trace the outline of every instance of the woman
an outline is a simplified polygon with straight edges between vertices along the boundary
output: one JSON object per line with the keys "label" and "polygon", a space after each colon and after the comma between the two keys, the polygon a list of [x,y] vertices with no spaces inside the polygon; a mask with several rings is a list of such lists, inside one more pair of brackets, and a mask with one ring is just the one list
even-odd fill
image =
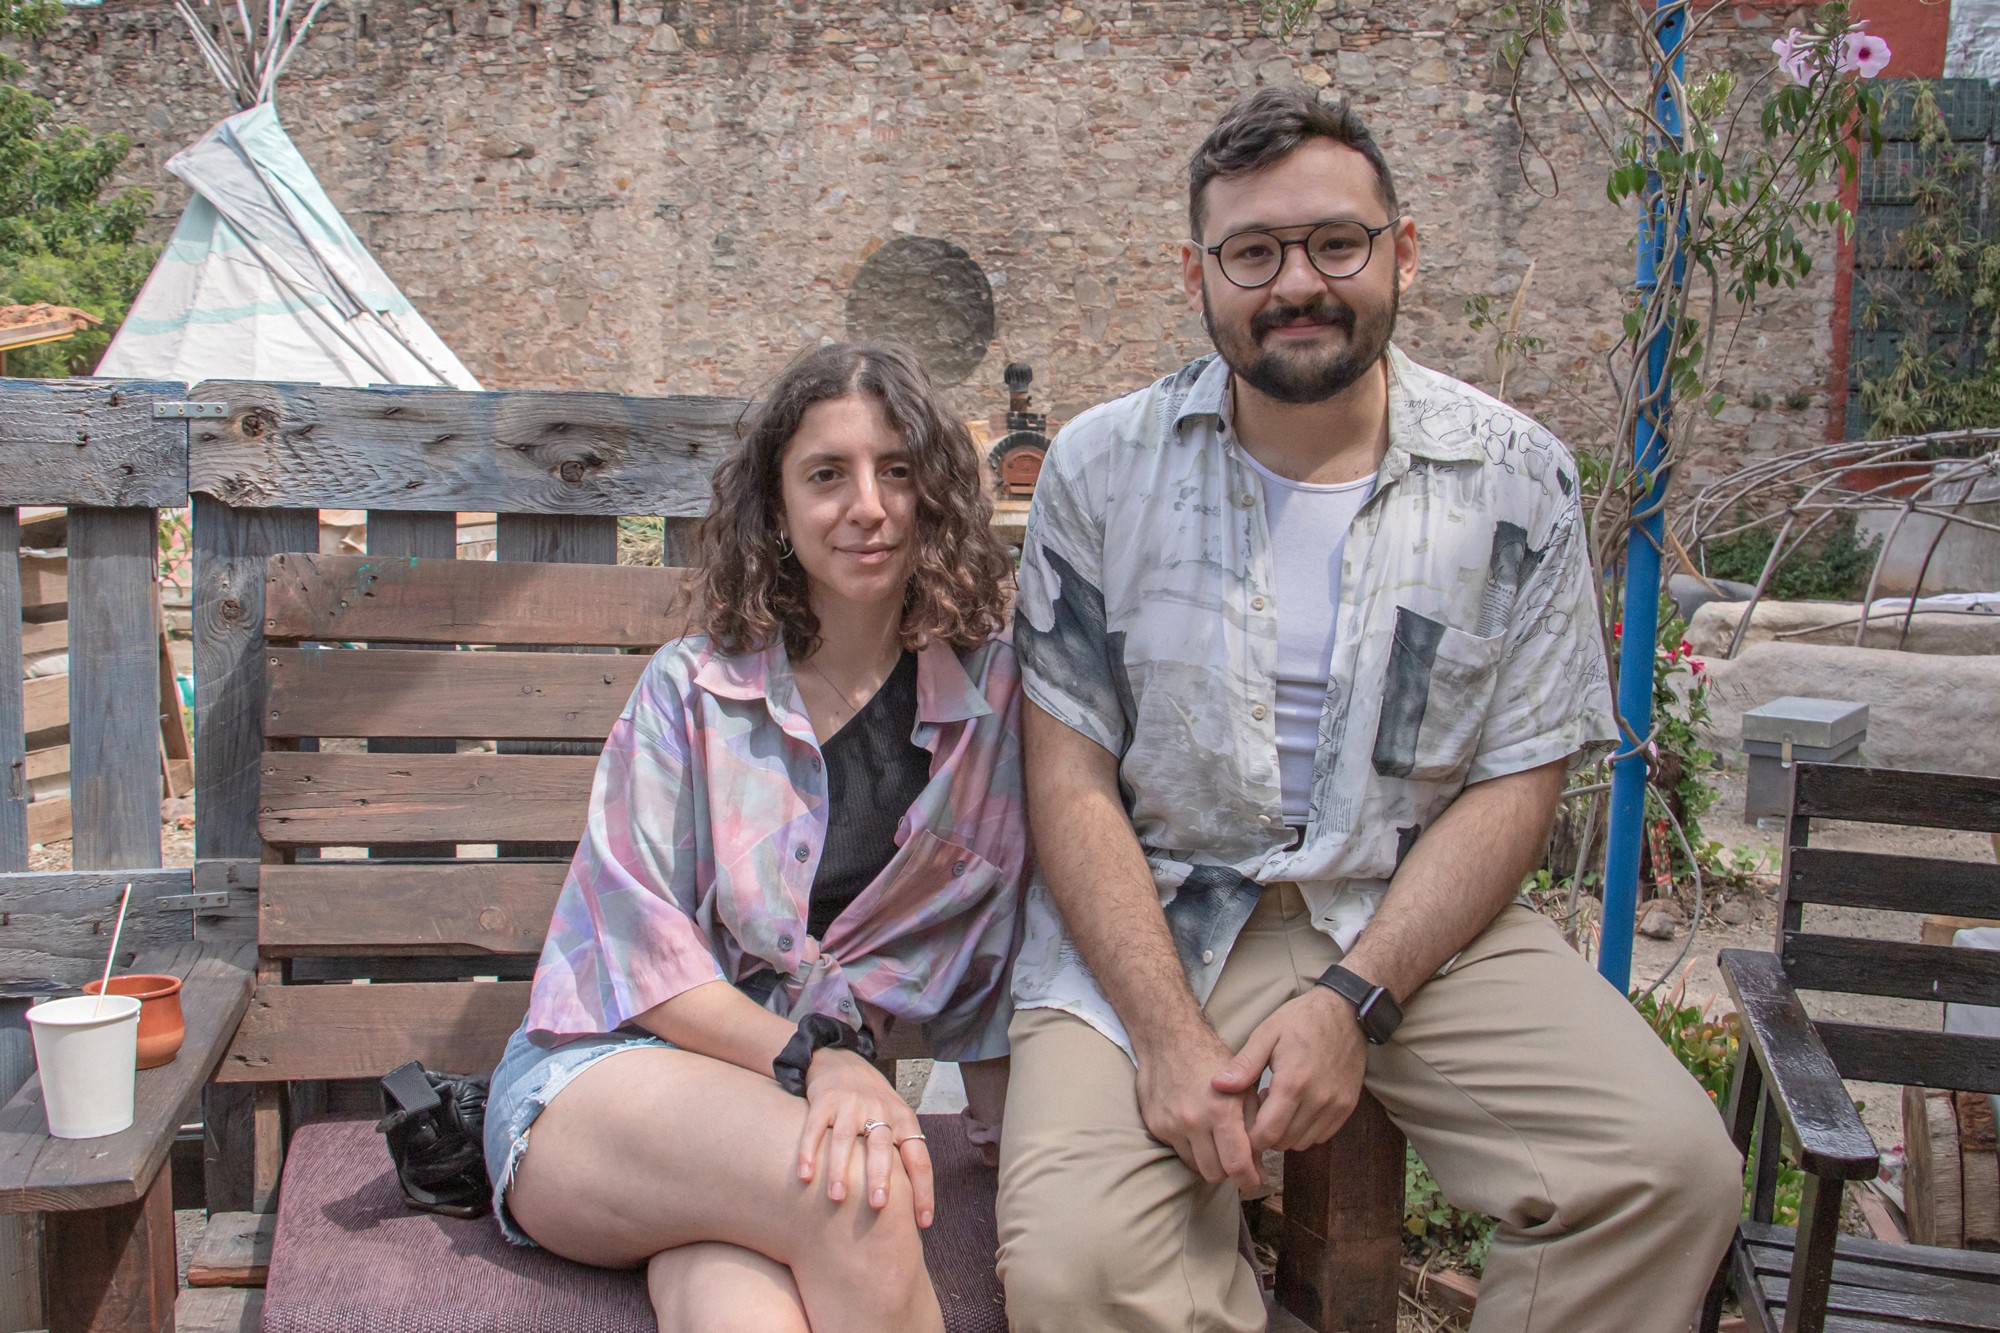
{"label": "woman", "polygon": [[741,448],[718,469],[693,605],[702,632],[661,648],[609,738],[593,786],[589,819],[540,960],[528,1014],[494,1075],[486,1134],[497,1212],[510,1238],[601,1267],[644,1266],[662,1333],[729,1328],[827,1333],[942,1328],[918,1236],[934,1214],[929,1158],[914,1115],[866,1056],[891,1023],[921,1021],[939,1058],[965,1061],[970,1115],[991,1139],[1003,1093],[1007,990],[1028,847],[1020,799],[1017,668],[1001,630],[1008,562],[987,526],[990,507],[968,433],[946,415],[913,357],[897,347],[832,345],[804,355],[779,378]]}

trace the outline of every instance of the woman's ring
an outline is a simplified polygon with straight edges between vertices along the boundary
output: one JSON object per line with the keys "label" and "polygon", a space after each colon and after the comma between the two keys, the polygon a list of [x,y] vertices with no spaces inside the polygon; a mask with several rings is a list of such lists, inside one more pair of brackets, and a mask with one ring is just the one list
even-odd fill
{"label": "woman's ring", "polygon": [[911,1141],[925,1141],[925,1136],[921,1133],[916,1133],[897,1140],[893,1140],[893,1146],[899,1148],[904,1144]]}
{"label": "woman's ring", "polygon": [[877,1120],[871,1120],[864,1123],[858,1132],[860,1136],[865,1137],[876,1129],[891,1128],[889,1122]]}

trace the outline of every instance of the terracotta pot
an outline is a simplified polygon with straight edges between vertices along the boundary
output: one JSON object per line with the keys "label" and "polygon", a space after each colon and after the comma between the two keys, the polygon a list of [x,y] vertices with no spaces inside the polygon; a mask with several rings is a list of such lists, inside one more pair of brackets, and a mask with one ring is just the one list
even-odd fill
{"label": "terracotta pot", "polygon": [[[137,1039],[137,1069],[149,1069],[166,1065],[174,1059],[184,1040],[184,1021],[180,1003],[181,978],[157,974],[135,974],[111,977],[108,989],[110,994],[132,996],[141,1001]],[[90,981],[82,988],[89,996],[99,993],[101,981]]]}

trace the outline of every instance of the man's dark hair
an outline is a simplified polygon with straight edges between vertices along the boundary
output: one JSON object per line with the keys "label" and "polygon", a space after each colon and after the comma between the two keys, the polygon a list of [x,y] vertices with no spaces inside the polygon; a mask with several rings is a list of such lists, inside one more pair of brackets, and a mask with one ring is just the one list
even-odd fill
{"label": "man's dark hair", "polygon": [[1247,174],[1269,167],[1313,139],[1327,139],[1357,151],[1370,163],[1376,176],[1378,196],[1392,219],[1401,214],[1387,161],[1362,119],[1346,102],[1329,105],[1304,86],[1268,86],[1227,109],[1193,156],[1189,166],[1189,219],[1192,239],[1202,240],[1206,209],[1205,191],[1211,180]]}

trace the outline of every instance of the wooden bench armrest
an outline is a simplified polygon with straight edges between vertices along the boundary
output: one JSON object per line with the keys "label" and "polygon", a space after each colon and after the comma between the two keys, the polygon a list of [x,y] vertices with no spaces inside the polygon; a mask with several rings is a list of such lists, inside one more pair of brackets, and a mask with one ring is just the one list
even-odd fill
{"label": "wooden bench armrest", "polygon": [[1784,1125],[1801,1147],[1801,1168],[1816,1176],[1836,1180],[1867,1179],[1879,1170],[1879,1153],[1832,1061],[1775,954],[1752,950],[1728,949],[1718,955],[1722,974],[1741,1017],[1740,1039],[1757,1063]]}
{"label": "wooden bench armrest", "polygon": [[181,997],[186,1033],[182,1047],[171,1064],[137,1073],[134,1125],[119,1134],[85,1140],[59,1140],[48,1136],[40,1081],[33,1075],[0,1110],[0,1213],[76,1211],[132,1203],[144,1197],[165,1161],[175,1136],[222,1057],[249,1002],[256,946],[231,940],[222,944],[189,944],[141,954],[131,970],[177,975],[183,978]]}

